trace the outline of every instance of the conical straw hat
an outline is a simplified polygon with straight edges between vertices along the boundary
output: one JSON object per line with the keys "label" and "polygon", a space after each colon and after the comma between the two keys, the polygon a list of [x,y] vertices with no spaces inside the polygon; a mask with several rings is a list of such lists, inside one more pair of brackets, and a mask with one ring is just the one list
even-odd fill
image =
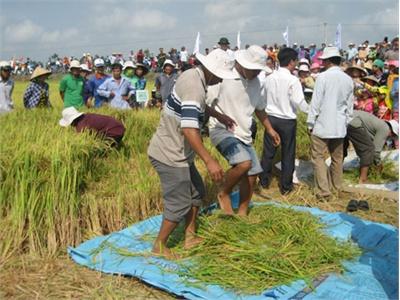
{"label": "conical straw hat", "polygon": [[34,70],[34,71],[31,76],[30,80],[34,80],[33,79],[43,75],[51,74],[51,71],[50,71],[39,66]]}

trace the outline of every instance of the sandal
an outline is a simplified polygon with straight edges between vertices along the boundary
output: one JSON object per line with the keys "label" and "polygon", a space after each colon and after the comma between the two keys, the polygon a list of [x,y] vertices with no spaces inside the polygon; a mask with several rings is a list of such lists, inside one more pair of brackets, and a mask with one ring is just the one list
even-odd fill
{"label": "sandal", "polygon": [[362,210],[363,211],[367,211],[369,210],[369,206],[368,202],[364,200],[360,200],[358,203],[358,209]]}
{"label": "sandal", "polygon": [[359,206],[359,204],[357,200],[351,199],[353,200],[350,200],[348,204],[346,209],[348,212],[352,212],[357,211],[357,210]]}

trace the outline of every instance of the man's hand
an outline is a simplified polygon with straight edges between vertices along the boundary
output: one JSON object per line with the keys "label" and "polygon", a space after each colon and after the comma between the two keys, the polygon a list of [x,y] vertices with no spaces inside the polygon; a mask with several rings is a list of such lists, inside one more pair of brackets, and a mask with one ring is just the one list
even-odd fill
{"label": "man's hand", "polygon": [[111,99],[115,97],[115,93],[114,92],[110,92],[110,94],[109,98]]}
{"label": "man's hand", "polygon": [[275,147],[279,146],[281,142],[279,134],[272,128],[271,127],[268,131],[267,130],[268,134],[272,139],[272,142]]}
{"label": "man's hand", "polygon": [[122,96],[121,98],[126,101],[128,101],[130,97],[128,96]]}
{"label": "man's hand", "polygon": [[214,182],[221,182],[224,177],[224,172],[222,168],[216,160],[212,159],[210,159],[206,164],[207,169],[211,177]]}
{"label": "man's hand", "polygon": [[227,115],[223,114],[219,114],[219,117],[218,115],[217,119],[220,123],[224,124],[229,131],[233,131],[234,130],[234,126],[238,124],[231,118]]}

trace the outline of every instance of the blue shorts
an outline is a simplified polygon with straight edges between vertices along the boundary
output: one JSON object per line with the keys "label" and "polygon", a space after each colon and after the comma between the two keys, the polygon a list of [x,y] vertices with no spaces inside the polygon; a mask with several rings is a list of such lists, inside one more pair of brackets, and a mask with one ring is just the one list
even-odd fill
{"label": "blue shorts", "polygon": [[251,168],[248,172],[248,176],[259,174],[263,171],[256,153],[252,145],[245,144],[238,139],[233,137],[228,137],[221,141],[216,147],[218,151],[222,154],[231,166],[234,166],[242,162],[247,161],[251,161]]}

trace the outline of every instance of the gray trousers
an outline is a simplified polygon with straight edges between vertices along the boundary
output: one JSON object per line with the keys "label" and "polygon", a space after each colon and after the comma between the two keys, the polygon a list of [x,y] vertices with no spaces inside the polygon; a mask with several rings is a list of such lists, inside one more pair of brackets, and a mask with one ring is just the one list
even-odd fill
{"label": "gray trousers", "polygon": [[162,189],[164,205],[164,211],[163,215],[165,219],[174,222],[179,222],[183,220],[193,206],[197,207],[201,206],[205,193],[205,188],[201,177],[193,162],[189,167],[175,167],[169,166],[151,157],[150,158],[151,163],[157,172],[160,178]]}

